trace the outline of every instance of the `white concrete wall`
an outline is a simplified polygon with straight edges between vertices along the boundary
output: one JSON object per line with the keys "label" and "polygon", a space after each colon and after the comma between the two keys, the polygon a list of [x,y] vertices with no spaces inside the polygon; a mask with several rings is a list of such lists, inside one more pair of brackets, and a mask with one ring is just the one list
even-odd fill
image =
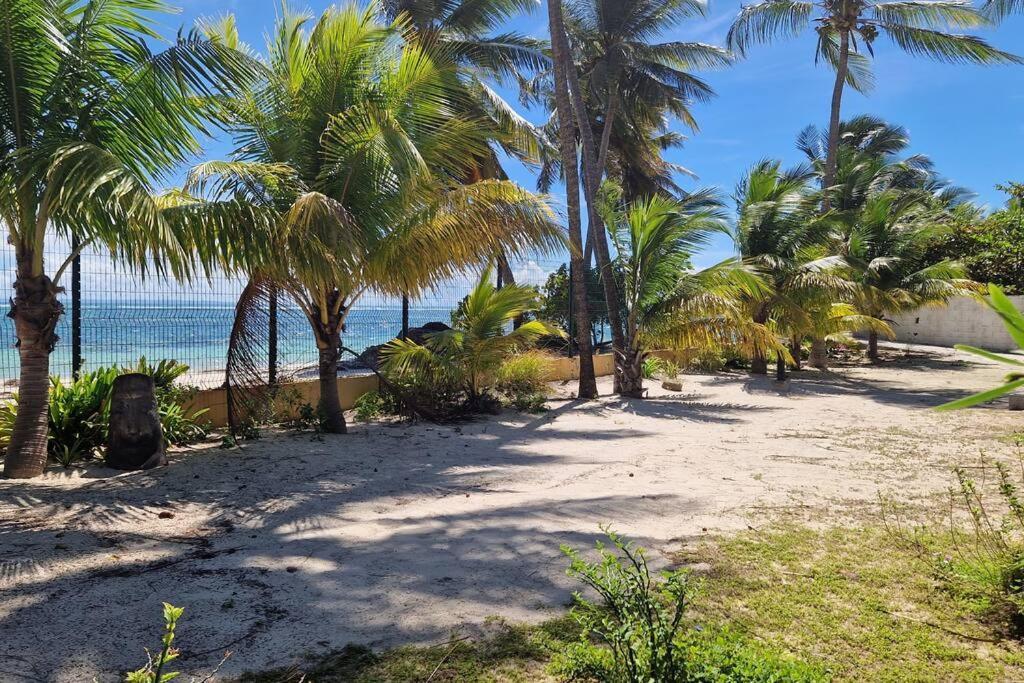
{"label": "white concrete wall", "polygon": [[[908,313],[894,316],[895,321],[892,325],[898,342],[951,347],[955,344],[967,344],[994,351],[1010,351],[1016,349],[1016,345],[1006,331],[1001,319],[984,303],[969,297],[952,299],[946,307],[924,307]],[[1024,310],[1024,296],[1010,296],[1017,309]]]}

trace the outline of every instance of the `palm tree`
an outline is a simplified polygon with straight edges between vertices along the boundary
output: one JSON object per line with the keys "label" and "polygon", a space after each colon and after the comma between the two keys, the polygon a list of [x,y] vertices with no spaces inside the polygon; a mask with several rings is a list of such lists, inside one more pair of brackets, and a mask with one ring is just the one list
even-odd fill
{"label": "palm tree", "polygon": [[[651,38],[670,29],[687,17],[704,13],[705,5],[697,0],[581,0],[570,4],[569,23],[573,28],[571,35],[562,12],[558,12],[551,28],[553,44],[564,54],[578,53],[591,59],[578,69],[575,63],[565,64],[574,115],[582,144],[585,193],[589,204],[594,204],[606,168],[610,142],[621,99],[632,102],[635,108],[643,106],[654,112],[685,112],[690,102],[705,99],[711,95],[710,87],[686,71],[694,67],[722,66],[730,61],[726,50],[699,43],[678,42],[650,44]],[[589,237],[593,242],[607,302],[616,358],[616,388],[620,389],[626,368],[628,342],[620,312],[621,306],[606,237],[598,213],[590,211],[589,217]],[[593,122],[582,83],[587,83],[587,93],[604,99],[600,144],[595,144]]]}
{"label": "palm tree", "polygon": [[428,335],[423,345],[410,340],[393,340],[381,350],[382,368],[393,376],[409,372],[428,373],[432,376],[441,376],[461,386],[471,407],[477,407],[486,390],[492,385],[497,372],[505,360],[513,354],[530,349],[544,336],[564,336],[564,332],[548,322],[533,319],[505,332],[514,321],[540,308],[539,295],[534,287],[510,285],[497,288],[493,283],[493,270],[485,267],[474,289],[469,293],[455,316],[452,329]]}
{"label": "palm tree", "polygon": [[767,288],[757,275],[733,258],[703,270],[693,270],[691,258],[713,233],[726,231],[719,203],[709,191],[694,193],[684,202],[658,196],[631,203],[622,202],[620,189],[606,182],[602,192],[600,208],[617,252],[617,268],[622,272],[627,345],[625,350],[621,394],[639,399],[643,394],[642,364],[647,350],[655,345],[676,350],[702,349],[732,343],[739,337],[762,352],[780,346],[765,327],[751,321],[742,305],[743,298],[763,296]]}
{"label": "palm tree", "polygon": [[[944,62],[978,64],[1020,63],[1020,58],[995,48],[979,37],[945,32],[947,28],[974,28],[988,24],[986,16],[962,0],[895,0],[888,2],[873,0],[763,0],[742,7],[727,36],[727,45],[744,56],[752,45],[797,35],[813,23],[818,37],[815,58],[826,61],[835,71],[828,130],[827,154],[822,175],[823,188],[833,186],[837,166],[842,96],[846,85],[866,93],[872,86],[871,61],[877,36],[884,34],[903,51]],[[830,195],[825,193],[822,205],[826,212],[830,207]]]}
{"label": "palm tree", "polygon": [[[342,332],[348,314],[368,289],[394,296],[417,293],[471,266],[485,263],[499,249],[515,254],[562,245],[561,234],[543,200],[507,181],[462,182],[464,169],[488,150],[487,122],[459,117],[463,92],[454,66],[437,47],[404,33],[404,23],[379,24],[374,9],[330,8],[314,23],[309,15],[284,12],[268,47],[265,80],[243,96],[225,104],[231,115],[236,147],[232,160],[202,164],[192,171],[187,190],[211,200],[204,205],[213,209],[221,199],[242,200],[276,214],[276,229],[269,236],[253,236],[251,291],[259,292],[269,280],[294,300],[309,320],[319,352],[320,411],[325,430],[335,434],[347,431],[336,384]],[[243,292],[240,315],[249,296]]]}
{"label": "palm tree", "polygon": [[[557,39],[552,42],[554,108],[558,123],[558,143],[565,184],[570,254],[573,307],[576,319],[576,343],[579,354],[580,376],[577,396],[586,399],[597,397],[597,388],[593,362],[593,349],[590,338],[590,317],[587,305],[586,274],[588,266],[584,261],[579,188],[579,170],[576,143],[576,128],[567,79],[574,68],[572,56],[565,42]],[[548,15],[549,31],[553,37],[561,34],[562,10],[561,0],[548,0]]]}
{"label": "palm tree", "polygon": [[[967,278],[963,266],[950,260],[934,262],[927,257],[927,247],[948,227],[943,221],[944,210],[936,210],[929,200],[931,196],[916,190],[888,189],[872,195],[849,219],[849,223],[842,237],[842,254],[852,269],[852,278],[856,285],[854,300],[858,309],[872,318],[883,319],[888,315],[926,305],[939,305],[956,296],[974,294],[979,286]],[[869,331],[868,357],[878,360],[878,331],[873,329]]]}
{"label": "palm tree", "polygon": [[[833,250],[844,258],[848,270],[847,275],[857,287],[853,301],[866,321],[881,321],[886,315],[919,305],[942,303],[952,296],[973,291],[973,284],[967,281],[959,264],[932,259],[926,247],[946,230],[953,214],[969,194],[964,190],[949,184],[934,172],[932,162],[924,155],[898,156],[910,146],[907,130],[870,116],[860,116],[841,124],[835,182],[827,191],[832,199]],[[817,169],[821,169],[827,139],[812,126],[800,134],[798,144]],[[873,323],[859,328],[869,331],[869,359],[878,359],[878,335],[890,332]]]}
{"label": "palm tree", "polygon": [[[549,66],[545,42],[510,31],[495,33],[509,17],[534,11],[535,3],[529,0],[463,0],[452,2],[433,0],[386,0],[380,5],[383,18],[390,23],[402,19],[421,42],[430,42],[457,67],[457,76],[466,93],[455,101],[463,108],[459,115],[490,122],[492,143],[482,157],[473,160],[466,172],[466,183],[484,179],[508,180],[499,158],[499,151],[528,165],[538,164],[542,149],[549,146],[544,134],[523,117],[492,87],[494,83],[526,82],[531,74]],[[505,254],[496,254],[499,273],[504,283],[514,283],[514,273]]]}
{"label": "palm tree", "polygon": [[[49,356],[58,341],[55,329],[62,312],[60,280],[70,262],[86,245],[103,245],[116,260],[144,273],[148,270],[186,278],[209,253],[188,242],[193,216],[154,194],[152,185],[199,150],[197,132],[203,131],[211,111],[204,103],[247,76],[250,69],[245,57],[194,32],[181,34],[160,52],[150,48],[163,42],[155,26],[159,14],[169,9],[163,3],[114,0],[57,3],[46,0],[6,0],[0,3],[0,49],[4,73],[0,96],[0,215],[15,253],[17,271],[10,315],[14,321],[20,360],[19,407],[3,469],[6,477],[34,477],[42,473],[46,459]],[[54,237],[77,244],[76,252],[54,270],[46,268],[44,247]]]}
{"label": "palm tree", "polygon": [[[753,322],[770,326],[781,338],[792,338],[814,329],[814,318],[809,312],[824,300],[831,301],[850,293],[854,286],[843,277],[841,258],[828,254],[829,223],[816,217],[814,209],[818,195],[809,188],[815,173],[805,165],[782,171],[779,161],[763,160],[752,168],[738,186],[735,195],[737,219],[733,232],[734,243],[744,262],[757,271],[769,285],[764,293],[747,301]],[[759,375],[767,373],[767,357],[762,353],[754,353],[752,360],[752,372]],[[780,350],[777,354],[778,379],[784,379],[787,353]]]}

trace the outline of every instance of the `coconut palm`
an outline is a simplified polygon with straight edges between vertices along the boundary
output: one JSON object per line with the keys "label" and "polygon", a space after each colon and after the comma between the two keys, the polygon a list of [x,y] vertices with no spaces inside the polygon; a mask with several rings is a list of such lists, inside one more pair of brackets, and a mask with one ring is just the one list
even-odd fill
{"label": "coconut palm", "polygon": [[[688,69],[723,65],[729,62],[728,53],[722,49],[699,43],[676,42],[652,44],[651,39],[675,26],[685,18],[704,13],[705,5],[697,0],[580,0],[570,4],[567,16],[560,11],[554,14],[551,29],[553,44],[566,59],[563,65],[582,148],[584,189],[589,203],[594,204],[607,164],[609,147],[621,99],[631,103],[631,110],[646,109],[647,121],[639,126],[646,132],[655,128],[654,116],[662,123],[666,112],[685,115],[690,102],[706,99],[711,91],[707,85],[689,73]],[[620,301],[605,233],[596,212],[588,212],[590,230],[608,306],[616,359],[616,386],[620,389],[627,359],[624,324],[619,315]],[[600,143],[595,143],[591,110],[587,105],[588,94],[591,100],[603,101]],[[579,66],[567,57],[578,53],[583,61]]]}
{"label": "coconut palm", "polygon": [[458,100],[463,94],[455,68],[444,52],[409,35],[403,22],[379,23],[374,8],[328,8],[316,22],[308,15],[285,11],[269,44],[265,79],[244,96],[224,104],[231,115],[236,147],[232,160],[204,163],[192,171],[186,190],[210,200],[204,206],[216,208],[220,199],[243,200],[275,213],[278,221],[267,248],[250,258],[253,279],[239,306],[241,316],[249,293],[257,294],[269,281],[289,295],[308,317],[319,351],[320,411],[325,430],[337,434],[346,430],[337,384],[342,331],[348,314],[368,289],[389,295],[414,294],[490,257],[499,249],[516,254],[563,243],[548,206],[539,198],[504,180],[464,184],[462,171],[489,148],[487,122],[453,115],[464,110]]}
{"label": "coconut palm", "polygon": [[1013,13],[1020,12],[1024,12],[1024,2],[1021,0],[986,0],[982,7],[982,11],[988,16],[998,21]]}
{"label": "coconut palm", "polygon": [[[15,254],[17,270],[11,309],[20,357],[19,407],[3,469],[7,477],[32,477],[42,473],[46,458],[49,357],[58,340],[55,329],[64,308],[59,300],[61,277],[76,254],[88,245],[103,246],[119,262],[138,270],[188,277],[207,253],[186,241],[191,216],[154,194],[152,185],[200,149],[196,134],[208,123],[208,99],[246,77],[249,66],[244,56],[191,31],[166,44],[156,29],[158,18],[170,8],[159,1],[97,0],[58,3],[47,0],[5,0],[0,3],[0,55],[4,65],[0,101],[0,216]],[[62,265],[47,267],[44,250],[55,238],[74,243],[78,248]]]}
{"label": "coconut palm", "polygon": [[694,193],[684,202],[658,196],[631,203],[622,202],[620,189],[606,182],[599,206],[617,252],[616,267],[622,274],[627,344],[625,348],[621,394],[639,399],[643,394],[643,361],[648,349],[655,345],[682,351],[721,346],[741,339],[763,351],[779,346],[765,327],[750,320],[742,305],[743,299],[765,295],[766,287],[758,276],[734,259],[700,270],[694,270],[691,261],[693,255],[714,233],[726,230],[718,202],[709,191]]}
{"label": "coconut palm", "polygon": [[498,288],[493,284],[493,269],[485,268],[474,288],[467,296],[454,317],[452,329],[427,335],[423,345],[410,340],[395,339],[381,350],[382,368],[393,377],[407,373],[429,373],[433,376],[442,376],[461,387],[471,408],[475,408],[493,382],[499,368],[510,355],[532,348],[544,336],[564,336],[564,332],[550,323],[540,320],[529,320],[507,331],[514,321],[537,310],[540,305],[539,294],[534,287],[509,285]]}
{"label": "coconut palm", "polygon": [[[888,189],[870,196],[860,208],[850,216],[842,238],[841,253],[852,271],[850,277],[857,286],[853,301],[862,313],[877,319],[924,305],[939,305],[956,296],[973,294],[979,286],[967,278],[963,267],[956,262],[945,260],[934,262],[928,258],[927,248],[948,227],[943,220],[944,209],[936,209],[928,194],[915,190]],[[869,333],[868,357],[874,360],[878,359],[878,330],[871,329]]]}
{"label": "coconut palm", "polygon": [[[474,160],[465,173],[467,183],[483,179],[508,179],[500,161],[499,152],[530,165],[538,164],[542,148],[549,145],[543,133],[518,113],[493,87],[494,83],[526,82],[533,73],[549,66],[545,42],[511,31],[497,32],[508,18],[534,10],[536,4],[528,0],[468,0],[440,2],[436,0],[387,0],[380,5],[382,15],[388,23],[402,18],[419,40],[431,43],[457,67],[458,79],[466,93],[456,101],[465,109],[459,115],[490,122],[492,143],[482,157]],[[514,283],[514,272],[504,254],[496,254],[498,269],[504,283]]]}
{"label": "coconut palm", "polygon": [[[835,301],[851,294],[853,286],[844,276],[842,258],[830,254],[827,247],[830,223],[815,216],[818,195],[809,188],[815,173],[806,165],[783,171],[779,161],[764,160],[753,166],[738,186],[735,195],[737,219],[733,232],[734,243],[744,262],[757,271],[769,286],[762,295],[750,298],[747,303],[753,322],[770,326],[781,338],[800,336],[814,328],[814,320],[808,312],[823,301]],[[765,374],[767,370],[767,357],[761,353],[754,353],[752,360],[752,373]],[[784,379],[787,353],[777,352],[778,378]]]}
{"label": "coconut palm", "polygon": [[[839,141],[842,95],[847,85],[861,92],[868,92],[872,85],[871,60],[878,35],[883,34],[907,53],[949,63],[986,64],[1019,63],[1021,58],[995,48],[977,36],[951,33],[945,30],[982,27],[989,23],[985,15],[963,0],[894,0],[886,3],[873,0],[763,0],[742,7],[727,36],[728,46],[744,56],[752,45],[770,42],[778,38],[795,36],[813,24],[818,37],[815,58],[826,61],[835,71],[828,130],[827,153],[822,175],[823,187],[831,187],[835,179]],[[830,194],[823,195],[823,209],[829,210]]]}
{"label": "coconut palm", "polygon": [[[566,191],[566,201],[571,268],[570,273],[576,328],[576,344],[579,352],[580,374],[577,396],[582,399],[597,397],[597,388],[592,355],[593,349],[590,338],[590,316],[587,304],[586,276],[588,265],[584,260],[579,187],[579,161],[576,145],[575,122],[569,89],[568,75],[574,72],[573,58],[564,40],[554,40],[552,44],[552,68],[554,111],[558,124],[558,145]],[[562,0],[548,0],[548,25],[551,36],[562,35]],[[609,310],[613,306],[606,298]]]}

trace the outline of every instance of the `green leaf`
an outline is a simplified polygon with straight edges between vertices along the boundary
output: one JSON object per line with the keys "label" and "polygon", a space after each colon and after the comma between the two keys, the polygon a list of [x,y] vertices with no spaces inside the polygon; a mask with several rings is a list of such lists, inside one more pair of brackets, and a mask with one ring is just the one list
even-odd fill
{"label": "green leaf", "polygon": [[970,407],[993,400],[1024,386],[1024,378],[1007,383],[1001,386],[960,399],[943,404],[934,409],[942,411],[960,409]]}
{"label": "green leaf", "polygon": [[1024,362],[1019,361],[996,354],[980,348],[962,344],[956,344],[954,348],[1001,363],[1022,366],[1024,366]]}

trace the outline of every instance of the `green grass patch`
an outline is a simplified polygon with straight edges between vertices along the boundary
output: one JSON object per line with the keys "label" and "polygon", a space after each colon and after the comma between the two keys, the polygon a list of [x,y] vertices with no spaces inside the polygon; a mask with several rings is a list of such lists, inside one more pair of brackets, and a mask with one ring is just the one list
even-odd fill
{"label": "green grass patch", "polygon": [[977,595],[952,589],[939,578],[935,559],[921,553],[880,528],[814,530],[798,526],[759,532],[750,532],[704,545],[681,559],[708,562],[713,566],[696,609],[708,619],[724,621],[748,636],[787,650],[800,659],[819,663],[837,681],[971,681],[1024,680],[1024,649],[1005,632],[1005,624],[991,614]]}
{"label": "green grass patch", "polygon": [[[943,538],[929,538],[927,553],[878,526],[819,530],[796,526],[778,527],[726,537],[695,546],[678,557],[680,565],[701,562],[710,567],[687,614],[689,627],[683,640],[693,680],[732,683],[740,681],[948,681],[967,682],[1024,680],[1024,646],[1012,636],[1004,615],[995,613],[985,595],[962,583],[950,582],[941,571]],[[538,625],[512,625],[496,619],[485,626],[485,635],[426,647],[402,647],[378,653],[352,646],[298,668],[246,675],[242,683],[354,682],[409,683],[416,681],[503,683],[559,681],[565,653],[579,646],[580,627],[570,615]]]}

